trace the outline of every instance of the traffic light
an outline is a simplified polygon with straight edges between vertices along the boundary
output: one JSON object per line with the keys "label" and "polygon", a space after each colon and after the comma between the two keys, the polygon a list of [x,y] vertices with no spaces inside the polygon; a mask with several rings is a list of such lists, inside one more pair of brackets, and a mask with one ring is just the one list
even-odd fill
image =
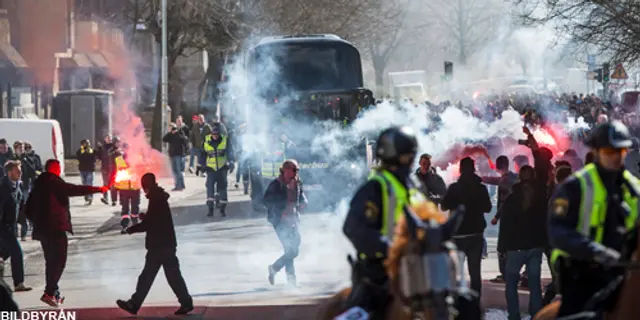
{"label": "traffic light", "polygon": [[603,82],[609,82],[610,78],[610,69],[609,71],[610,64],[608,63],[604,63],[603,65],[602,74],[602,78]]}
{"label": "traffic light", "polygon": [[603,69],[600,68],[593,71],[595,73],[595,77],[594,77],[598,82],[602,83],[603,79]]}
{"label": "traffic light", "polygon": [[445,61],[444,64],[444,71],[446,80],[452,80],[453,76],[453,62],[447,61]]}

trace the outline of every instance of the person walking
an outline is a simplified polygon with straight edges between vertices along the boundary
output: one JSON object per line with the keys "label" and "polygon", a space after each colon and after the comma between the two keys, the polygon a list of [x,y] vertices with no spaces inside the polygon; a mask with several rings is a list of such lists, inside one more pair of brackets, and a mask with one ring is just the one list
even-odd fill
{"label": "person walking", "polygon": [[66,264],[68,244],[67,232],[73,234],[69,204],[69,197],[80,196],[97,193],[104,193],[109,190],[109,186],[97,187],[71,184],[66,182],[60,177],[61,170],[60,161],[51,158],[45,164],[45,171],[35,180],[33,188],[26,204],[25,212],[33,227],[32,235],[34,240],[40,240],[45,260],[46,287],[41,299],[44,303],[55,307],[64,302],[64,298],[60,294],[58,284]]}
{"label": "person walking", "polygon": [[271,285],[273,285],[275,280],[275,275],[284,267],[287,274],[287,278],[289,285],[296,286],[296,277],[294,263],[294,259],[299,255],[299,248],[301,241],[299,229],[299,211],[303,209],[307,202],[306,198],[302,189],[302,184],[298,175],[299,166],[295,160],[287,160],[280,166],[280,175],[270,183],[264,196],[264,202],[268,209],[268,220],[274,228],[284,250],[284,254],[277,259],[274,263],[268,266],[268,278]]}
{"label": "person walking", "polygon": [[177,242],[171,210],[168,201],[170,195],[158,186],[155,175],[151,173],[146,173],[141,180],[142,187],[149,201],[147,212],[143,217],[142,222],[126,229],[128,234],[146,232],[145,245],[147,253],[144,267],[139,277],[135,292],[129,300],[116,300],[118,307],[134,315],[138,312],[150,290],[160,267],[163,267],[165,275],[170,286],[176,295],[181,306],[174,314],[183,315],[193,310],[193,302],[181,273],[178,259],[176,255]]}
{"label": "person walking", "polygon": [[217,127],[213,127],[211,134],[205,138],[204,147],[204,151],[207,155],[206,162],[206,174],[207,172],[206,185],[207,197],[206,204],[208,208],[208,212],[207,216],[212,217],[214,214],[214,205],[220,209],[220,213],[222,217],[226,217],[226,207],[228,200],[227,196],[228,174],[233,172],[234,168],[235,155],[232,144],[224,134],[221,134],[221,130]]}
{"label": "person walking", "polygon": [[24,285],[24,259],[22,249],[18,240],[15,235],[16,231],[16,220],[18,216],[23,196],[21,188],[21,166],[19,161],[7,161],[4,167],[5,176],[0,183],[0,216],[1,220],[0,227],[0,246],[2,249],[2,262],[0,262],[1,269],[4,270],[4,261],[10,257],[12,276],[14,283],[14,291],[19,292],[32,290],[32,288]]}
{"label": "person walking", "polygon": [[183,130],[180,130],[176,124],[172,123],[167,134],[163,137],[163,141],[168,144],[168,151],[171,162],[171,166],[174,179],[174,189],[171,191],[180,191],[185,189],[184,175],[185,155],[188,143],[188,139]]}
{"label": "person walking", "polygon": [[[93,186],[94,173],[96,166],[97,154],[91,147],[89,140],[85,139],[81,141],[81,147],[77,150],[76,155],[79,163],[78,168],[80,172],[82,184],[85,185]],[[91,205],[93,200],[93,195],[85,195],[85,205]]]}

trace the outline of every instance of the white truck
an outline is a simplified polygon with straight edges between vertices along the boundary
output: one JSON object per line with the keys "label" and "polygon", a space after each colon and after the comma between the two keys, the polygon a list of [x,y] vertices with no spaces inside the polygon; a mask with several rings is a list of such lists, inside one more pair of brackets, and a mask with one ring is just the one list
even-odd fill
{"label": "white truck", "polygon": [[412,70],[414,71],[390,72],[388,74],[388,88],[387,93],[397,100],[410,99],[417,103],[426,101],[428,98],[427,91],[426,72],[423,70]]}

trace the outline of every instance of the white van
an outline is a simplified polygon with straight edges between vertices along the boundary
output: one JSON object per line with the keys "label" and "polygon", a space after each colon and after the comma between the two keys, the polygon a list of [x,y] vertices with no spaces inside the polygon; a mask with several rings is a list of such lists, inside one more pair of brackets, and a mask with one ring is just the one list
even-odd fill
{"label": "white van", "polygon": [[43,120],[0,118],[0,139],[5,139],[11,148],[15,141],[26,141],[30,142],[35,152],[41,157],[43,164],[49,159],[56,159],[60,161],[62,173],[64,176],[64,148],[61,129],[57,120]]}

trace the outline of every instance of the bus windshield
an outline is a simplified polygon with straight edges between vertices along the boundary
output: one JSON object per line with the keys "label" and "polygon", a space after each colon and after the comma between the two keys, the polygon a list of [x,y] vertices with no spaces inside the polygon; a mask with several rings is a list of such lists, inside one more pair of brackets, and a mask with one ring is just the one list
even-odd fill
{"label": "bus windshield", "polygon": [[286,93],[301,91],[321,91],[353,89],[363,87],[359,53],[356,49],[345,43],[337,42],[321,41],[323,42],[301,42],[295,43],[279,42],[260,45],[253,50],[248,62],[248,69],[254,80],[254,88],[259,88],[265,94],[276,96]]}

